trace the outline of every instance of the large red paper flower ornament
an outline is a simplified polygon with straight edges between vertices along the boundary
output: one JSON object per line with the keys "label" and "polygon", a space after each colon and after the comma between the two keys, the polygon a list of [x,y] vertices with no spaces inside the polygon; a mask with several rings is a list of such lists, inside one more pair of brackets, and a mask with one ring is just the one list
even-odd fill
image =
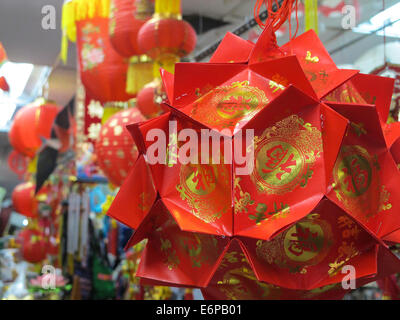
{"label": "large red paper flower ornament", "polygon": [[[358,287],[399,270],[399,260],[392,254],[384,242],[400,228],[397,205],[399,172],[388,148],[382,128],[389,111],[392,80],[360,74],[355,70],[339,70],[314,32],[309,31],[279,48],[270,28],[266,28],[255,45],[230,34],[226,36],[208,64],[182,63],[176,65],[175,76],[163,71],[163,79],[168,98],[165,105],[170,111],[160,117],[129,127],[141,155],[127,178],[109,211],[109,215],[136,230],[127,247],[144,239],[148,239],[137,274],[145,283],[200,287],[207,299],[325,299],[342,297],[350,289],[341,285],[349,265]],[[200,137],[206,132],[217,137],[220,162],[212,161],[211,140],[198,139],[197,148],[184,149],[191,137],[181,133],[183,129],[190,129]],[[166,133],[166,156],[160,156],[158,163],[153,163],[154,139],[147,139],[154,133],[153,128]],[[186,157],[198,159],[199,163],[180,161]],[[179,149],[178,159],[174,158],[171,145]]]}

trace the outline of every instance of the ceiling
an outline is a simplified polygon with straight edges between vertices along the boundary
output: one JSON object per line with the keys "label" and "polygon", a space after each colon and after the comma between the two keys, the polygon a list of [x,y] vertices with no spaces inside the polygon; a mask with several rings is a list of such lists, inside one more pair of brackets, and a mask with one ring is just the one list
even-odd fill
{"label": "ceiling", "polygon": [[[60,49],[61,32],[60,27],[62,0],[0,0],[0,39],[3,43],[12,61],[19,62],[27,62],[39,65],[46,65],[51,66],[56,62]],[[198,43],[198,50],[208,45],[217,38],[222,37],[227,30],[231,30],[235,26],[252,17],[255,0],[182,0],[183,11],[184,15],[195,14],[229,22],[227,26],[209,32],[200,36]],[[340,23],[341,18],[326,18],[320,15],[320,36],[330,51],[348,42],[351,42],[360,35],[343,30]],[[339,63],[349,63],[363,51],[379,41],[383,41],[382,37],[370,36],[364,40],[350,45],[344,50],[335,53],[334,58],[339,59]],[[357,0],[361,5],[359,21],[365,21],[382,9],[382,1],[370,0]],[[56,10],[57,28],[53,30],[44,30],[41,26],[43,15],[41,9],[47,5],[52,5]],[[74,46],[70,45],[69,61],[66,67],[74,69],[76,56]],[[386,8],[400,1],[392,0],[385,0]],[[338,0],[326,0],[319,3],[336,3]],[[300,24],[300,31],[304,27]],[[348,0],[350,4],[354,0]]]}
{"label": "ceiling", "polygon": [[[24,62],[42,66],[54,67],[49,79],[49,98],[54,100],[63,106],[69,101],[75,92],[76,74],[76,60],[75,47],[72,43],[69,48],[69,59],[67,65],[62,65],[58,60],[60,48],[61,32],[60,28],[62,0],[0,0],[0,39],[7,51],[10,60],[14,62]],[[182,0],[183,11],[184,15],[197,15],[223,21],[228,24],[199,35],[195,54],[216,41],[222,38],[226,32],[231,30],[249,20],[253,17],[253,7],[256,0]],[[383,43],[383,37],[372,35],[366,36],[341,29],[341,17],[329,18],[320,15],[320,38],[332,54],[333,58],[338,65],[351,64],[367,50],[374,46]],[[9,147],[6,134],[0,132],[0,185],[6,185],[10,191],[17,182],[17,178],[8,168],[6,160],[9,151]],[[358,23],[366,21],[382,10],[382,1],[370,0],[357,0],[361,5]],[[52,5],[56,10],[57,28],[53,30],[44,30],[41,26],[43,15],[42,8],[47,5]],[[384,0],[385,6],[389,7],[400,1],[394,0]],[[279,44],[288,41],[288,35],[278,38]],[[303,31],[303,17],[300,17],[299,33]],[[318,2],[335,4],[339,0],[326,0]],[[33,76],[30,86],[33,86],[38,79]],[[355,0],[345,0],[349,3],[354,3]],[[247,34],[243,34],[243,38],[247,38]],[[294,17],[291,22],[295,24]],[[261,31],[256,27],[256,31]]]}

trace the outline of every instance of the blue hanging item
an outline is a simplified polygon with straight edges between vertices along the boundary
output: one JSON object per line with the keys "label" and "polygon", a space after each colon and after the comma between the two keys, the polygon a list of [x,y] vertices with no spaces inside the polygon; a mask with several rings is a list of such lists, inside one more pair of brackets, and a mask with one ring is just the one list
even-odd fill
{"label": "blue hanging item", "polygon": [[110,219],[106,214],[103,219],[103,235],[104,233],[105,237],[107,237],[108,233],[109,232],[111,223],[110,224]]}
{"label": "blue hanging item", "polygon": [[95,186],[90,192],[90,205],[91,211],[97,213],[101,213],[102,211],[102,206],[106,200],[106,196],[103,190],[100,186]]}

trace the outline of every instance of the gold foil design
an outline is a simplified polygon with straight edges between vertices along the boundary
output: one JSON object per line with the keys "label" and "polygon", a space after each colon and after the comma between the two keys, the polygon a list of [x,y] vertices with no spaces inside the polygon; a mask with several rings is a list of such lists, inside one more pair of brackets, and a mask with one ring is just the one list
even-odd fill
{"label": "gold foil design", "polygon": [[309,179],[311,179],[313,173],[312,168],[318,158],[320,158],[323,151],[321,133],[319,130],[296,115],[292,115],[278,122],[273,126],[266,129],[261,136],[255,138],[255,169],[251,176],[252,181],[254,182],[259,192],[270,194],[283,194],[294,190],[297,186],[306,187]]}
{"label": "gold foil design", "polygon": [[324,260],[328,254],[333,243],[332,231],[330,225],[325,221],[320,219],[318,214],[311,214],[293,226],[270,241],[257,240],[257,246],[256,251],[257,257],[263,260],[269,264],[274,264],[282,268],[287,268],[292,273],[307,273],[307,267],[315,265]]}
{"label": "gold foil design", "polygon": [[180,175],[180,183],[176,188],[179,193],[182,200],[186,200],[187,204],[191,207],[193,214],[200,219],[208,223],[214,222],[230,209],[231,202],[226,195],[230,193],[229,172],[226,166],[222,164],[190,164],[181,166]]}
{"label": "gold foil design", "polygon": [[178,241],[180,246],[185,252],[189,258],[192,264],[192,268],[201,268],[204,264],[213,265],[218,258],[218,254],[217,245],[218,244],[217,239],[213,236],[202,234],[193,234],[193,237],[180,237]]}
{"label": "gold foil design", "polygon": [[365,148],[357,145],[344,145],[341,150],[335,165],[333,174],[334,182],[332,185],[338,200],[343,204],[345,208],[351,212],[357,213],[361,218],[367,221],[382,211],[391,209],[390,194],[384,186],[380,184],[380,179],[379,174],[380,166],[376,156],[371,156]]}
{"label": "gold foil design", "polygon": [[357,240],[358,236],[361,231],[356,223],[346,215],[338,216],[337,224],[342,233],[342,241],[337,251],[338,255],[334,262],[328,264],[330,268],[328,271],[328,275],[331,277],[337,275],[345,264],[352,258],[358,255],[360,253],[355,246],[355,240]]}
{"label": "gold foil design", "polygon": [[305,59],[307,63],[318,63],[319,61],[319,57],[317,56],[312,57],[312,55],[311,51],[307,51]]}
{"label": "gold foil design", "polygon": [[139,200],[138,207],[142,212],[146,212],[150,210],[152,204],[150,194],[147,192],[142,192],[139,197]]}
{"label": "gold foil design", "polygon": [[[254,204],[254,200],[251,199],[251,196],[249,192],[244,192],[240,184],[241,178],[237,177],[235,177],[234,184],[235,195],[234,202],[234,212],[235,214],[245,212],[247,214],[248,210],[247,206],[250,205]],[[239,193],[239,196],[237,196],[237,193]]]}
{"label": "gold foil design", "polygon": [[355,134],[359,137],[362,135],[366,135],[367,133],[366,128],[365,130],[364,125],[365,124],[361,123],[356,124],[358,123],[351,122],[351,127]]}
{"label": "gold foil design", "polygon": [[273,93],[275,93],[280,90],[282,90],[282,92],[289,83],[289,81],[284,77],[277,73],[273,75],[269,83],[270,88],[273,89]]}
{"label": "gold foil design", "polygon": [[179,257],[177,255],[176,250],[172,248],[172,244],[170,240],[168,239],[164,239],[160,238],[161,246],[161,251],[164,255],[164,264],[169,268],[167,269],[172,270],[178,267],[180,263]]}
{"label": "gold foil design", "polygon": [[191,116],[196,120],[217,128],[228,128],[234,126],[239,122],[249,120],[267,104],[268,100],[264,92],[260,89],[256,87],[250,86],[248,81],[244,81],[242,82],[233,82],[230,86],[218,87],[212,90],[197,100],[194,105]]}
{"label": "gold foil design", "polygon": [[280,287],[258,281],[256,276],[250,266],[244,254],[233,251],[228,253],[227,253],[221,263],[220,268],[226,268],[228,269],[217,282],[218,289],[225,295],[227,299],[234,300],[270,299],[278,299],[281,293]]}

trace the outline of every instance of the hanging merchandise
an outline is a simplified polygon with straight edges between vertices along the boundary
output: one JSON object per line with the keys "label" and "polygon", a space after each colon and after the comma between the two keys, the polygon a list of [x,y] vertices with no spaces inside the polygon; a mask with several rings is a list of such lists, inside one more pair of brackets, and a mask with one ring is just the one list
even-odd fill
{"label": "hanging merchandise", "polygon": [[179,61],[179,58],[186,56],[194,50],[196,43],[196,32],[190,24],[182,19],[181,8],[181,0],[155,0],[155,12],[152,19],[145,23],[140,30],[138,36],[138,45],[141,52],[151,57],[159,66],[173,73],[175,63]]}
{"label": "hanging merchandise", "polygon": [[159,67],[173,73],[175,64],[181,58],[191,53],[194,49],[196,45],[196,34],[191,25],[182,19],[181,4],[181,0],[156,0],[155,5],[155,11],[153,18],[144,24],[140,30],[138,36],[138,40],[139,50],[149,56],[155,61],[154,66],[154,74],[155,80],[147,85],[138,93],[137,104],[143,115],[148,118],[156,117],[163,112],[161,102],[166,98],[165,89],[160,79]]}
{"label": "hanging merchandise", "polygon": [[80,77],[87,93],[91,98],[103,104],[107,102],[109,103],[129,100],[133,96],[126,93],[126,77],[128,65],[122,57],[115,51],[111,44],[109,37],[109,16],[110,0],[72,0],[64,4],[63,9],[63,37],[62,56],[66,59],[66,47],[65,42],[76,40],[77,46]]}
{"label": "hanging merchandise", "polygon": [[42,234],[38,230],[30,229],[23,229],[18,236],[18,240],[21,244],[21,253],[25,261],[33,263],[37,263],[42,261],[46,258],[47,254],[47,244]]}
{"label": "hanging merchandise", "polygon": [[60,109],[60,107],[53,102],[40,98],[34,102],[18,110],[15,116],[8,134],[10,143],[16,151],[31,158],[33,158],[43,143],[51,137],[51,128],[55,118]]}
{"label": "hanging merchandise", "polygon": [[[37,217],[38,213],[38,201],[35,195],[35,184],[31,182],[26,182],[20,184],[15,187],[12,196],[12,200],[15,211],[27,217],[33,218]],[[40,194],[37,195],[40,197]]]}
{"label": "hanging merchandise", "polygon": [[100,213],[103,211],[102,207],[107,200],[107,197],[103,190],[103,188],[99,185],[95,186],[90,192],[90,210],[95,213]]}
{"label": "hanging merchandise", "polygon": [[8,165],[11,170],[16,174],[17,174],[19,179],[22,180],[27,170],[28,165],[28,161],[27,157],[15,150],[12,150],[9,155],[8,158]]}
{"label": "hanging merchandise", "polygon": [[[169,112],[155,119],[128,127],[138,147],[140,155],[107,214],[136,230],[127,247],[148,238],[137,273],[143,284],[200,287],[205,297],[211,299],[340,299],[350,290],[342,286],[343,273],[352,265],[358,287],[390,275],[400,268],[400,261],[383,241],[400,242],[392,236],[400,227],[397,199],[400,195],[397,186],[400,174],[385,141],[382,126],[387,120],[393,86],[393,79],[362,74],[355,70],[338,69],[314,31],[309,31],[278,47],[274,34],[291,14],[297,1],[286,0],[275,13],[271,9],[273,0],[269,0],[269,16],[263,32],[255,45],[230,33],[226,35],[209,63],[177,63],[174,77],[168,72],[161,72],[168,97],[165,105]],[[160,133],[156,139],[145,139],[150,131]],[[258,0],[257,15],[264,1]]]}
{"label": "hanging merchandise", "polygon": [[166,95],[163,89],[163,85],[160,79],[156,78],[156,79],[144,86],[144,87],[139,93],[137,97],[137,106],[141,113],[148,119],[156,117],[160,115],[163,111],[161,104],[164,99]]}
{"label": "hanging merchandise", "polygon": [[306,31],[313,29],[318,35],[318,0],[305,0],[305,31]]}
{"label": "hanging merchandise", "polygon": [[143,24],[147,22],[151,17],[153,13],[153,6],[150,0],[111,0],[109,29],[111,42],[114,48],[120,55],[128,58],[140,54],[137,42],[137,36],[139,31]]}
{"label": "hanging merchandise", "polygon": [[116,186],[120,186],[133,166],[137,158],[137,148],[133,142],[126,127],[128,124],[137,123],[145,120],[140,111],[136,108],[130,108],[128,109],[117,113],[108,119],[106,123],[102,126],[99,137],[96,143],[95,150],[97,157],[97,162],[109,181]]}
{"label": "hanging merchandise", "polygon": [[110,40],[115,50],[122,56],[129,59],[129,67],[127,75],[127,85],[126,89],[129,94],[136,94],[144,85],[152,80],[153,76],[153,64],[150,58],[146,55],[142,55],[138,47],[137,40],[138,33],[143,24],[150,19],[153,13],[153,3],[149,0],[111,0],[109,30]]}

